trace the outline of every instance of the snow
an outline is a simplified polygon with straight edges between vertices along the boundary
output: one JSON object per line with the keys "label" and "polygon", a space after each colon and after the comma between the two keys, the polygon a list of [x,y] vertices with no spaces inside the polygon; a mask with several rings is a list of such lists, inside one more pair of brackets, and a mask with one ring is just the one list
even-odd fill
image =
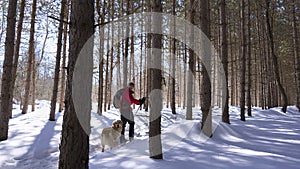
{"label": "snow", "polygon": [[[103,128],[111,125],[112,121],[119,118],[119,113],[115,108],[102,114],[104,116],[98,116],[93,110],[91,123],[92,129],[92,133],[90,137],[90,169],[104,168],[139,169],[161,168],[164,169],[177,169],[188,168],[192,169],[227,168],[234,169],[238,168],[261,169],[279,169],[283,168],[292,169],[298,169],[300,164],[300,114],[294,106],[290,106],[286,114],[281,112],[281,108],[274,108],[267,110],[262,110],[259,108],[253,108],[253,117],[247,117],[246,122],[239,121],[239,107],[230,107],[230,125],[220,122],[220,110],[214,107],[214,132],[212,138],[208,138],[200,132],[201,111],[198,109],[193,109],[193,114],[194,120],[190,121],[185,120],[185,110],[181,109],[177,109],[178,115],[173,115],[169,109],[162,110],[162,124],[163,160],[155,160],[149,158],[148,144],[149,140],[148,135],[148,113],[143,111],[133,112],[136,114],[135,137],[134,141],[110,150],[108,147],[103,154],[101,151],[100,142],[100,134]],[[48,122],[50,106],[50,101],[37,101],[37,110],[24,115],[20,114],[19,106],[15,105],[12,118],[9,123],[9,139],[5,141],[0,142],[0,169],[53,169],[58,167],[59,148],[61,133],[63,113],[57,113],[55,122]],[[126,131],[126,137],[128,137],[128,131]]]}

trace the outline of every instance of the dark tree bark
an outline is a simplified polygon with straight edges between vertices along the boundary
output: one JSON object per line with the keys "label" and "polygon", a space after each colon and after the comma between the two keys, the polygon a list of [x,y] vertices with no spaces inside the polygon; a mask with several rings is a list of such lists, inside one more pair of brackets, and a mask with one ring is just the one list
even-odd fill
{"label": "dark tree bark", "polygon": [[[63,112],[62,111],[64,108],[64,100],[65,92],[66,74],[66,66],[67,48],[68,30],[68,24],[66,23],[64,23],[64,27],[63,34],[64,39],[63,42],[64,42],[63,47],[62,59],[61,72],[61,88],[59,108],[59,112]],[[68,0],[67,4],[66,4],[67,6],[65,10],[65,20],[68,20],[69,12],[69,8],[70,0]]]}
{"label": "dark tree bark", "polygon": [[267,32],[269,40],[270,48],[271,48],[271,52],[273,63],[274,68],[275,78],[281,94],[282,95],[283,103],[283,104],[282,110],[285,114],[287,109],[288,103],[288,99],[285,90],[282,85],[281,81],[280,80],[279,68],[278,63],[277,56],[275,52],[274,42],[273,33],[273,32],[270,21],[270,6],[271,0],[266,0],[266,14]]}
{"label": "dark tree bark", "polygon": [[30,92],[30,88],[32,76],[32,66],[35,55],[34,54],[35,50],[34,45],[35,24],[36,10],[37,4],[37,0],[33,0],[32,6],[31,21],[30,33],[29,46],[29,50],[27,67],[27,71],[25,85],[25,92],[24,101],[23,105],[22,114],[26,114],[28,110],[29,98]]}
{"label": "dark tree bark", "polygon": [[[126,21],[125,36],[126,36],[125,43],[125,47],[124,51],[125,50],[124,56],[123,60],[124,58],[123,67],[123,87],[126,87],[128,84],[128,63],[129,47],[129,36],[128,38],[130,29],[129,27],[130,23],[129,25],[129,19],[127,16]],[[129,8],[130,10],[130,3],[131,2],[127,1],[126,7],[127,11],[126,10],[126,15],[129,15],[130,13]]]}
{"label": "dark tree bark", "polygon": [[[154,65],[156,69],[151,69],[152,82],[151,83],[151,91],[156,90],[152,94],[150,98],[150,115],[149,119],[150,123],[149,128],[149,148],[150,158],[157,159],[163,159],[163,156],[161,140],[161,121],[162,99],[162,83],[161,60],[162,52],[163,51],[159,50],[152,51],[152,56],[151,60]],[[163,44],[162,43],[162,34],[153,34],[153,42],[152,47],[156,49],[162,49]],[[162,12],[162,5],[161,0],[152,0],[152,12]],[[153,18],[153,29],[158,31],[162,29],[162,18],[158,17]]]}
{"label": "dark tree bark", "polygon": [[[113,70],[114,54],[114,46],[111,47],[110,56],[110,71],[109,78],[110,76],[109,83],[110,88],[109,86],[108,101],[108,110],[110,110],[111,103],[112,99],[112,86],[113,82],[112,84],[113,76]],[[114,1],[111,1],[111,22],[114,22],[114,16],[115,10]],[[112,31],[111,35],[112,39],[111,37],[111,44],[114,44],[114,41],[115,37],[114,39],[115,29],[114,24],[112,24],[111,29],[111,33]]]}
{"label": "dark tree bark", "polygon": [[31,103],[32,101],[31,106],[32,104],[31,109],[31,111],[34,112],[35,110],[35,103],[36,87],[36,71],[37,73],[36,67],[37,69],[36,62],[36,58],[35,60],[36,56],[34,52],[33,54],[32,67],[32,87],[31,91],[32,95],[31,96],[32,98],[30,99],[32,99]]}
{"label": "dark tree bark", "polygon": [[227,36],[227,32],[226,13],[226,0],[221,0],[220,4],[221,8],[220,12],[221,22],[221,55],[222,63],[224,70],[225,75],[226,85],[225,91],[222,92],[226,95],[224,99],[225,99],[225,103],[222,115],[222,121],[229,124],[230,123],[229,116],[229,106],[228,108],[229,100],[228,81],[228,47]]}
{"label": "dark tree bark", "polygon": [[58,90],[59,78],[60,67],[61,57],[62,46],[63,30],[63,21],[65,18],[65,9],[67,4],[67,0],[62,0],[61,3],[60,20],[61,20],[59,24],[58,31],[57,52],[56,50],[56,60],[54,76],[54,82],[52,94],[51,104],[50,111],[50,115],[49,120],[51,121],[55,121],[55,115],[57,99]]}
{"label": "dark tree bark", "polygon": [[[151,87],[151,70],[150,72],[151,64],[151,52],[150,50],[152,46],[152,35],[151,33],[147,33],[146,36],[146,56],[147,78],[146,96],[148,98],[149,98],[150,91]],[[149,31],[153,28],[151,28],[151,24],[152,22],[151,17],[148,17],[146,22],[149,24],[146,24],[146,28],[145,28],[147,32],[151,32]],[[151,12],[151,0],[146,0],[146,10],[147,12]],[[149,105],[149,100],[150,99],[146,99],[145,106],[145,111],[148,111]]]}
{"label": "dark tree bark", "polygon": [[[104,38],[100,38],[99,51],[99,77],[98,96],[98,101],[97,114],[102,115],[103,107],[103,92],[104,94],[103,86],[104,80],[103,76],[104,70],[103,71],[104,65]],[[100,17],[100,19],[99,24],[103,24],[105,21],[105,15],[106,3],[107,5],[106,0],[103,0],[102,4],[101,2],[100,4],[99,0],[97,2],[97,12]],[[100,25],[99,28],[100,37],[104,37],[104,30]],[[100,11],[100,5],[102,5],[102,11]]]}
{"label": "dark tree bark", "polygon": [[[112,71],[109,68],[109,53],[110,51],[108,50],[110,46],[109,45],[110,35],[111,37],[110,31],[112,31],[108,28],[107,32],[108,38],[106,40],[107,43],[106,44],[107,54],[106,52],[105,68],[105,80],[104,84],[105,82],[104,98],[104,112],[108,111],[107,110],[108,102],[109,97],[108,99],[108,96],[110,88],[109,81],[109,71]],[[108,15],[108,22],[111,18],[111,12],[108,7],[107,11]],[[110,6],[109,4],[108,6]]]}
{"label": "dark tree bark", "polygon": [[[176,82],[175,78],[176,74],[175,75],[176,71],[176,39],[174,38],[173,37],[171,41],[172,49],[172,54],[173,54],[171,62],[172,68],[171,72],[172,76],[171,82],[172,80],[171,87],[171,106],[172,114],[176,114],[176,106],[175,108],[176,102],[176,92],[175,88],[176,86]],[[172,9],[172,15],[175,16],[176,16],[176,2],[177,1],[173,0]],[[176,23],[174,19],[174,22],[172,26],[174,30],[174,35],[176,35],[176,26],[175,28]]]}
{"label": "dark tree bark", "polygon": [[[201,127],[202,131],[206,136],[211,137],[212,137],[212,122],[211,101],[211,84],[210,80],[209,75],[211,72],[211,53],[210,49],[205,49],[204,47],[203,52],[204,52],[202,64],[203,70],[203,76],[201,92],[202,98],[201,102],[202,118],[202,123]],[[200,28],[205,35],[206,35],[209,40],[210,38],[210,7],[209,0],[200,0]],[[204,63],[205,61],[205,65],[204,67]]]}
{"label": "dark tree bark", "polygon": [[242,121],[245,121],[245,89],[246,83],[245,85],[246,69],[246,41],[245,24],[245,0],[241,0],[241,18],[240,16],[241,22],[241,40],[242,38],[241,47],[241,59],[240,64],[241,62],[240,77],[240,110],[241,108],[240,116]]}
{"label": "dark tree bark", "polygon": [[14,47],[15,33],[16,19],[16,15],[17,1],[15,0],[9,0],[8,12],[7,21],[6,37],[5,44],[5,53],[3,67],[2,83],[1,88],[1,98],[0,121],[1,119],[0,128],[0,141],[7,140],[8,136],[8,125],[10,113],[9,107],[8,105],[12,103],[10,101],[12,96],[10,90],[11,90],[12,76],[13,65]]}
{"label": "dark tree bark", "polygon": [[9,104],[10,118],[12,115],[12,107],[13,97],[15,85],[17,70],[18,65],[20,48],[22,33],[23,22],[24,18],[25,4],[25,0],[22,0],[20,6],[20,13],[18,22],[17,27],[17,35],[15,43],[14,51],[14,55],[12,73],[12,83],[10,91],[11,96],[13,96],[10,99],[11,104]]}
{"label": "dark tree bark", "polygon": [[[93,45],[93,41],[87,41],[94,33],[94,0],[72,0],[71,4],[70,30],[69,49],[68,66],[66,90],[65,105],[65,110],[63,119],[62,134],[60,147],[59,166],[60,169],[72,169],[76,168],[85,169],[89,168],[89,145],[91,102],[91,93],[90,93],[92,86],[92,65]],[[85,58],[80,60],[90,63],[85,69],[86,72],[84,77],[75,76],[73,75],[76,63],[80,52],[86,43],[89,43],[84,49],[83,53]],[[80,88],[80,95],[77,93],[73,93],[73,85],[74,79],[80,80],[79,78],[88,83]],[[78,100],[79,99],[84,106],[83,111],[75,111],[74,99]],[[81,124],[79,121],[80,118]]]}
{"label": "dark tree bark", "polygon": [[248,14],[248,21],[247,25],[248,33],[248,46],[247,51],[248,61],[247,66],[248,74],[247,78],[248,76],[247,82],[248,80],[247,101],[247,112],[248,116],[252,116],[251,107],[251,82],[252,84],[251,77],[251,10],[250,12],[251,7],[250,0],[248,0],[248,6],[247,10]]}
{"label": "dark tree bark", "polygon": [[296,13],[296,0],[293,0],[292,13],[293,22],[292,20],[293,32],[293,38],[294,48],[295,66],[296,82],[297,94],[296,105],[299,111],[300,111],[300,56],[299,41],[297,24]]}
{"label": "dark tree bark", "polygon": [[[192,112],[193,102],[194,76],[192,75],[195,75],[195,55],[193,50],[194,48],[194,27],[191,27],[190,33],[191,31],[190,37],[188,37],[191,44],[189,51],[189,61],[188,63],[189,67],[187,85],[187,102],[186,119],[188,120],[192,120]],[[190,0],[189,13],[189,20],[193,25],[200,26],[198,25],[200,24],[195,21],[199,19],[197,18],[195,18],[195,16],[199,16],[199,9],[194,7],[197,6],[198,6],[199,2],[198,0]]]}

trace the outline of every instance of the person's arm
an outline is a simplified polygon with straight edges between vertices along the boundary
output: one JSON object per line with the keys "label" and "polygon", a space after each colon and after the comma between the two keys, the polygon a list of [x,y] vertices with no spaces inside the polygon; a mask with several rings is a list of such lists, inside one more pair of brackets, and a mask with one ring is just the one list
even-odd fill
{"label": "person's arm", "polygon": [[131,92],[129,93],[129,97],[131,104],[135,104],[139,105],[140,103],[140,101],[134,98]]}

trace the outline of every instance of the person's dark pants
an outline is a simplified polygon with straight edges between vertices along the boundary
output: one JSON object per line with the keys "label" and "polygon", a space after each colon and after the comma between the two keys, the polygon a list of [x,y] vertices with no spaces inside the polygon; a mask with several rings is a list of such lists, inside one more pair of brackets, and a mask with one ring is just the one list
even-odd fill
{"label": "person's dark pants", "polygon": [[134,128],[135,122],[130,120],[126,118],[122,115],[121,116],[121,121],[123,122],[123,126],[121,134],[124,135],[127,121],[129,124],[129,137],[133,138],[134,136]]}

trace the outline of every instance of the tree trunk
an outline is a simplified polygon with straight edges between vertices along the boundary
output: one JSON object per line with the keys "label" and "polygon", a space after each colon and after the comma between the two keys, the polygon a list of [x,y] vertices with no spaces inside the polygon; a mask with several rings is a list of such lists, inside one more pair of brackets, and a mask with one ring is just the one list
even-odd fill
{"label": "tree trunk", "polygon": [[[112,99],[112,86],[113,82],[112,84],[113,72],[113,68],[114,52],[114,46],[111,47],[111,51],[110,55],[111,53],[110,64],[110,73],[109,78],[110,76],[109,83],[109,89],[108,93],[109,91],[108,98],[108,110],[110,110],[111,103]],[[111,21],[114,22],[114,9],[115,9],[114,5],[114,1],[111,1]],[[111,37],[111,44],[114,44],[114,37],[115,31],[114,24],[112,24],[111,29],[112,34],[111,35],[112,39]]]}
{"label": "tree trunk", "polygon": [[231,80],[230,86],[231,90],[230,97],[230,102],[232,106],[235,105],[236,105],[234,101],[235,101],[235,94],[234,96],[236,87],[235,85],[235,81],[236,79],[234,75],[235,75],[234,68],[235,62],[235,58],[234,54],[235,55],[233,51],[234,50],[233,47],[233,40],[232,36],[233,36],[231,31],[233,30],[230,30],[230,39],[229,37],[230,45],[230,54],[231,58],[230,56],[231,62],[230,60],[231,66],[231,72],[230,70]]}
{"label": "tree trunk", "polygon": [[[171,106],[172,114],[176,114],[176,106],[175,108],[176,103],[176,99],[175,95],[176,95],[175,91],[176,83],[175,79],[176,65],[176,39],[174,38],[173,37],[171,41],[172,49],[172,54],[174,55],[171,55],[172,59],[171,62],[172,60],[171,66],[172,64],[172,68],[171,72],[172,76],[171,82],[172,80],[171,93]],[[176,2],[177,1],[173,0],[172,15],[175,16],[176,16]],[[174,37],[176,34],[176,29],[175,24],[176,26],[175,19],[174,22],[172,26],[174,29]]]}
{"label": "tree trunk", "polygon": [[30,32],[29,47],[29,51],[27,67],[27,72],[25,84],[25,90],[24,101],[23,105],[22,114],[26,114],[28,110],[29,99],[30,91],[31,80],[32,70],[33,59],[35,50],[34,43],[35,24],[36,11],[37,1],[38,0],[33,0],[31,18],[31,25]]}
{"label": "tree trunk", "polygon": [[32,95],[31,111],[34,112],[35,110],[35,103],[36,87],[36,74],[37,70],[36,61],[36,57],[35,53],[33,53],[32,68],[32,87],[31,91]]}
{"label": "tree trunk", "polygon": [[229,106],[228,108],[229,100],[228,81],[228,47],[227,36],[227,32],[226,13],[226,0],[221,0],[220,4],[221,6],[220,14],[221,16],[221,54],[222,64],[224,69],[225,77],[226,83],[225,81],[226,86],[225,91],[223,91],[226,97],[222,99],[225,99],[225,103],[224,108],[222,114],[222,122],[228,123],[228,124],[230,123],[229,116]]}
{"label": "tree trunk", "polygon": [[14,92],[15,86],[16,76],[19,58],[20,47],[22,34],[22,29],[24,17],[25,5],[25,0],[22,0],[21,3],[20,10],[20,14],[17,26],[17,36],[14,49],[14,55],[12,73],[12,80],[10,92],[11,98],[10,96],[11,101],[10,99],[11,104],[8,105],[10,106],[9,109],[10,117],[12,117],[12,105]]}
{"label": "tree trunk", "polygon": [[[152,80],[151,83],[152,94],[150,98],[150,115],[149,119],[150,123],[149,128],[149,148],[150,158],[157,159],[163,159],[163,156],[161,140],[161,121],[162,99],[162,76],[161,65],[162,59],[161,61],[162,52],[161,50],[163,45],[162,42],[162,34],[153,34],[153,48],[157,49],[151,52],[153,56],[151,61],[155,66],[156,69],[151,69]],[[160,17],[153,18],[153,29],[157,32],[161,31],[162,27],[162,18]],[[152,0],[152,8],[153,12],[162,12],[162,5],[161,0]]]}
{"label": "tree trunk", "polygon": [[[130,32],[129,27],[129,19],[130,18],[126,17],[126,23],[125,27],[126,25],[125,34],[126,37],[125,42],[125,54],[123,60],[124,58],[123,69],[123,87],[126,87],[128,84],[128,63],[129,47],[129,30]],[[129,15],[130,13],[129,9],[130,7],[130,3],[128,0],[127,3],[126,7],[127,11],[126,14]]]}
{"label": "tree trunk", "polygon": [[299,41],[297,24],[296,15],[296,8],[297,8],[296,4],[296,0],[293,0],[293,4],[292,9],[293,9],[292,14],[293,22],[292,20],[293,32],[293,39],[294,49],[295,65],[296,83],[297,93],[296,105],[299,111],[300,111],[300,64]]}
{"label": "tree trunk", "polygon": [[251,82],[252,84],[251,77],[251,69],[252,71],[251,66],[251,15],[250,0],[248,0],[248,21],[247,25],[248,31],[248,49],[247,47],[248,55],[248,77],[247,75],[248,79],[248,83],[247,98],[247,110],[248,116],[252,116],[251,107]]}
{"label": "tree trunk", "polygon": [[[105,63],[106,61],[105,68],[105,83],[104,100],[104,112],[108,111],[107,110],[107,106],[109,107],[108,103],[109,101],[109,95],[108,97],[110,88],[109,79],[110,79],[109,76],[109,71],[113,71],[109,69],[109,55],[111,51],[109,49],[110,45],[109,44],[111,34],[110,33],[110,27],[108,27],[107,30],[107,39],[104,40],[108,43],[106,43],[106,50],[107,48],[106,58]],[[106,20],[110,21],[111,17],[111,12],[109,8],[110,7],[112,6],[108,5],[107,14],[108,12],[108,19]],[[108,2],[109,4],[109,1]]]}
{"label": "tree trunk", "polygon": [[[65,23],[64,26],[63,36],[64,38],[63,43],[64,41],[63,48],[62,64],[61,69],[61,87],[60,99],[59,108],[59,112],[63,112],[62,111],[64,108],[64,100],[65,92],[66,74],[66,68],[65,70],[66,65],[67,47],[68,29],[68,24]],[[69,8],[70,0],[68,0],[67,5],[65,12],[65,19],[68,20],[69,12]]]}
{"label": "tree trunk", "polygon": [[184,73],[183,77],[184,75],[183,82],[184,80],[183,93],[183,109],[185,109],[186,105],[186,99],[187,101],[186,96],[186,92],[187,94],[186,89],[186,83],[187,79],[186,81],[187,67],[187,47],[185,43],[184,47],[185,45],[184,54],[184,58],[183,60],[185,61],[183,61],[184,63],[183,62],[184,66],[183,70],[184,68],[183,72],[184,71],[183,75]]}
{"label": "tree trunk", "polygon": [[241,18],[240,16],[241,22],[241,36],[242,40],[241,53],[241,59],[240,64],[241,62],[240,77],[240,110],[241,108],[240,116],[242,121],[243,121],[247,120],[245,118],[245,83],[246,65],[246,41],[245,24],[245,0],[241,0]]}
{"label": "tree trunk", "polygon": [[284,89],[281,83],[280,78],[278,63],[276,54],[275,54],[273,34],[272,28],[271,28],[269,12],[270,8],[270,4],[271,0],[266,0],[266,19],[268,35],[270,45],[271,49],[271,53],[274,67],[275,78],[281,94],[282,95],[283,103],[283,105],[282,110],[285,114],[287,109],[288,103],[288,99]]}
{"label": "tree trunk", "polygon": [[[189,51],[189,68],[188,72],[187,89],[187,105],[186,116],[186,120],[192,120],[193,93],[194,82],[195,68],[195,58],[193,48],[194,50],[194,27],[191,27],[189,40],[191,43],[191,45]],[[193,6],[198,6],[199,2],[200,1],[194,0],[190,0],[189,13],[189,20],[191,23],[192,24],[198,26],[199,24],[200,23],[195,23],[196,18],[194,16],[198,14],[199,10]]]}
{"label": "tree trunk", "polygon": [[56,50],[56,60],[54,76],[54,81],[52,95],[51,103],[50,114],[49,120],[51,121],[55,121],[55,117],[57,98],[58,91],[59,77],[60,68],[61,54],[62,47],[63,29],[63,21],[65,18],[65,8],[67,4],[67,0],[62,0],[61,3],[60,20],[61,20],[59,24],[58,31],[57,52]]}
{"label": "tree trunk", "polygon": [[[203,68],[203,72],[202,89],[201,93],[202,97],[201,105],[202,115],[202,122],[201,127],[202,131],[206,136],[211,137],[212,137],[212,121],[211,100],[211,84],[209,76],[211,73],[211,66],[210,68],[211,62],[211,53],[210,49],[202,48],[201,52],[204,52],[202,56],[205,56],[202,63],[206,63],[204,68],[204,64],[202,64]],[[205,35],[206,35],[209,40],[210,38],[210,17],[209,0],[200,0],[200,28]]]}
{"label": "tree trunk", "polygon": [[[87,41],[94,33],[94,0],[71,0],[70,34],[68,66],[68,71],[65,102],[65,110],[63,119],[62,134],[60,147],[59,166],[60,169],[72,169],[76,168],[85,169],[89,168],[89,144],[91,103],[92,75],[92,69],[93,41]],[[85,70],[80,71],[82,68],[75,72],[75,65],[82,47],[88,42],[84,49],[84,58],[80,59],[88,63],[84,66]],[[73,83],[77,83],[80,79],[84,82],[79,82],[84,87],[79,91],[73,93]],[[76,111],[74,105],[73,99],[79,100],[82,105],[81,111]],[[83,74],[83,71],[87,72],[82,77],[73,75],[74,72]],[[84,85],[81,83],[87,83]]]}
{"label": "tree trunk", "polygon": [[[98,79],[99,77],[98,94],[98,99],[97,114],[101,116],[102,116],[103,106],[103,92],[104,94],[103,85],[104,80],[103,76],[104,70],[103,72],[104,62],[104,29],[102,29],[102,26],[99,26],[99,32],[100,36],[99,41],[100,39],[99,48],[99,74]],[[102,4],[100,4],[99,0],[98,0],[97,5],[97,12],[100,17],[100,19],[99,24],[103,24],[105,21],[105,15],[106,3],[107,5],[106,0],[103,0]],[[102,10],[100,13],[100,5],[102,5]]]}
{"label": "tree trunk", "polygon": [[0,127],[0,141],[7,140],[8,136],[8,125],[10,113],[9,106],[7,105],[11,104],[10,99],[12,96],[10,92],[11,88],[13,64],[14,49],[15,31],[16,19],[16,15],[17,1],[13,0],[9,0],[9,1],[7,20],[6,38],[5,43],[5,53],[3,66],[3,70],[1,90],[1,100],[0,119],[1,120]]}
{"label": "tree trunk", "polygon": [[[149,96],[151,88],[151,76],[152,78],[151,71],[151,57],[152,39],[152,35],[151,33],[147,33],[146,36],[146,60],[147,74],[147,78],[146,97],[149,98]],[[150,32],[152,28],[151,27],[152,20],[151,17],[146,17],[148,24],[146,24],[146,32]],[[151,0],[146,0],[146,6],[147,12],[151,12]],[[148,111],[149,106],[149,99],[146,99],[145,106],[145,111]]]}
{"label": "tree trunk", "polygon": [[[143,77],[143,69],[144,71],[143,66],[143,43],[144,45],[143,38],[143,34],[141,34],[140,37],[141,44],[140,47],[140,68],[139,79],[140,83],[139,84],[139,96],[142,97],[143,95],[142,85]],[[142,8],[142,12],[144,12],[144,0],[142,0],[141,3]],[[142,20],[141,31],[142,33],[143,31],[143,27],[145,23]],[[139,108],[142,109],[142,107]]]}

